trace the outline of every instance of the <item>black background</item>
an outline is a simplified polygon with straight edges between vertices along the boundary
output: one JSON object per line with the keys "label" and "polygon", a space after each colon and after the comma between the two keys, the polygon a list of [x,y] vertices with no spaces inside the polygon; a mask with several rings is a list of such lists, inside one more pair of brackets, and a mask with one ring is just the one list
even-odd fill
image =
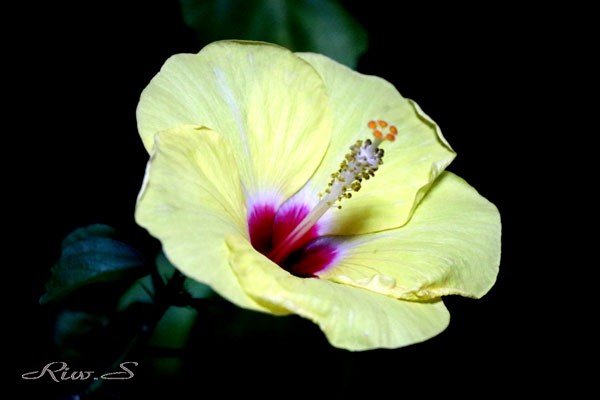
{"label": "black background", "polygon": [[[535,191],[529,146],[531,131],[523,123],[523,105],[532,100],[524,84],[532,74],[525,61],[531,50],[525,38],[516,39],[523,24],[518,10],[494,9],[405,9],[400,12],[386,9],[387,1],[345,2],[352,14],[368,29],[371,43],[358,68],[360,72],[378,75],[392,82],[404,96],[414,99],[439,124],[458,156],[449,169],[467,180],[499,208],[503,221],[503,251],[500,276],[494,288],[481,301],[450,297],[447,302],[453,318],[450,327],[437,337],[424,343],[397,350],[353,353],[331,349],[315,333],[308,343],[252,343],[251,347],[221,344],[206,355],[197,352],[198,364],[172,381],[159,383],[164,392],[198,391],[194,398],[210,397],[203,390],[216,388],[230,392],[282,397],[295,394],[318,395],[322,384],[327,385],[326,393],[344,395],[360,394],[402,396],[414,392],[426,397],[434,392],[468,395],[478,395],[475,383],[493,392],[514,393],[521,384],[533,390],[547,388],[553,371],[546,367],[555,353],[548,351],[541,328],[545,313],[536,297],[531,295],[530,278],[546,268],[529,246],[535,224],[534,202],[522,194]],[[12,68],[7,83],[15,89],[9,95],[11,120],[5,154],[17,157],[6,169],[10,189],[8,217],[18,224],[8,232],[15,241],[6,250],[12,257],[6,266],[16,273],[13,297],[7,308],[14,316],[6,328],[15,336],[13,375],[21,393],[60,392],[55,386],[20,382],[20,375],[56,359],[52,344],[52,313],[37,304],[50,268],[59,255],[61,238],[77,227],[97,222],[113,225],[133,241],[143,241],[143,231],[133,222],[133,212],[147,157],[136,132],[135,109],[141,91],[170,54],[199,51],[200,45],[194,34],[182,24],[178,2],[108,1],[73,5],[39,4],[13,12],[21,26],[8,50],[7,65]],[[140,398],[157,390],[158,383],[140,376],[123,385],[124,398]]]}

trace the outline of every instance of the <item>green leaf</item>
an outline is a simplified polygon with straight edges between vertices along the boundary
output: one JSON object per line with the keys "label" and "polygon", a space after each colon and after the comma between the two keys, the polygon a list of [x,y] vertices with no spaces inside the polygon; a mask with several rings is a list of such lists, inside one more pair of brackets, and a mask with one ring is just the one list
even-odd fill
{"label": "green leaf", "polygon": [[[183,287],[186,292],[194,299],[203,299],[216,296],[215,292],[207,285],[186,277]],[[171,279],[176,270],[172,263],[168,260],[162,251],[157,256],[155,260],[158,272],[164,283],[165,284]]]}
{"label": "green leaf", "polygon": [[[181,351],[185,351],[198,316],[197,310],[189,307],[183,307],[171,306],[166,311],[154,329],[147,343],[148,345],[163,350],[162,357],[160,354],[148,360],[151,368],[162,376],[173,376],[180,372],[184,364]],[[175,351],[174,354],[168,355],[169,350]]]}
{"label": "green leaf", "polygon": [[75,230],[63,240],[61,256],[52,269],[50,278],[46,285],[46,292],[39,301],[43,304],[61,299],[78,289],[91,283],[110,282],[137,274],[139,269],[145,265],[144,257],[134,248],[116,239],[116,231],[109,226],[97,224]]}
{"label": "green leaf", "polygon": [[170,306],[161,318],[148,341],[149,344],[160,347],[167,348],[177,349],[185,347],[190,333],[195,322],[198,314],[194,308],[187,307]]}
{"label": "green leaf", "polygon": [[137,303],[150,304],[154,304],[155,290],[151,275],[145,275],[134,282],[125,292],[118,301],[117,310],[121,312],[128,309],[132,305]]}
{"label": "green leaf", "polygon": [[337,0],[180,0],[185,23],[196,32],[201,41],[206,43],[223,39],[236,39],[257,40],[275,43],[294,51],[304,51],[320,53],[336,60],[352,68],[356,68],[359,56],[367,49],[367,32],[344,8]]}

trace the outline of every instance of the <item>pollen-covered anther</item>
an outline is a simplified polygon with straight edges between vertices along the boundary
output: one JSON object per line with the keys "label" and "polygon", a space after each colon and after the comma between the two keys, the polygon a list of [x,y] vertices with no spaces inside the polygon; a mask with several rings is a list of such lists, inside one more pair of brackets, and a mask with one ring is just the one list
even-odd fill
{"label": "pollen-covered anther", "polygon": [[350,199],[352,196],[352,192],[358,192],[361,188],[361,181],[369,179],[374,176],[379,167],[383,162],[382,158],[384,151],[376,146],[382,141],[366,139],[365,141],[359,140],[350,147],[350,152],[346,154],[338,170],[331,175],[331,179],[328,185],[329,193],[325,196],[329,202],[336,203],[340,202],[344,199]]}
{"label": "pollen-covered anther", "polygon": [[[382,120],[370,120],[367,125],[373,132],[372,133],[374,138],[379,141],[383,141],[386,140],[392,142],[395,140],[398,133],[397,126],[391,125],[386,121]],[[388,128],[386,133],[385,128]]]}

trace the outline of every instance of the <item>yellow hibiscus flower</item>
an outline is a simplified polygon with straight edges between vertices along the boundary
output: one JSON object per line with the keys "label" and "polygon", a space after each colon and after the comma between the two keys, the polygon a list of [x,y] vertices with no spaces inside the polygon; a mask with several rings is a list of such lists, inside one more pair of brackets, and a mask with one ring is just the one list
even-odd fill
{"label": "yellow hibiscus flower", "polygon": [[444,171],[455,155],[436,124],[412,101],[402,97],[391,84],[377,77],[363,75],[318,54],[292,52],[268,43],[224,41],[210,44],[197,54],[181,54],[171,57],[142,93],[137,113],[139,131],[150,158],[136,209],[136,221],[160,241],[169,260],[187,277],[210,285],[215,291],[240,307],[280,315],[297,314],[318,324],[333,346],[353,350],[399,347],[423,341],[444,330],[450,318],[440,296],[455,294],[477,298],[485,294],[495,282],[500,258],[500,217],[496,208],[459,177]]}

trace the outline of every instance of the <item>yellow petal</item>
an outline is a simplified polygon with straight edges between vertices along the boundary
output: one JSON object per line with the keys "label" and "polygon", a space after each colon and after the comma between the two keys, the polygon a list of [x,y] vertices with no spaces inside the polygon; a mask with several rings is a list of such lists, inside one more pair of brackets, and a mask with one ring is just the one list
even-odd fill
{"label": "yellow petal", "polygon": [[501,244],[501,227],[500,216],[495,206],[480,195],[462,179],[448,172],[444,172],[418,206],[412,218],[405,226],[393,230],[349,238],[344,245],[343,256],[335,266],[319,275],[324,279],[368,289],[377,292],[404,299],[432,299],[443,295],[456,294],[471,297],[481,297],[491,288],[496,279],[500,262]]}
{"label": "yellow petal", "polygon": [[229,237],[227,241],[230,249],[230,263],[245,291],[260,304],[267,308],[297,314],[318,324],[332,345],[350,350],[365,350],[379,348],[395,348],[423,341],[443,331],[449,322],[449,314],[441,300],[421,303],[399,300],[362,289],[314,278],[303,279],[291,275],[253,249],[247,241],[239,237]]}
{"label": "yellow petal", "polygon": [[435,179],[453,159],[455,154],[443,137],[438,126],[420,110],[415,103],[402,97],[392,85],[381,78],[360,74],[324,56],[308,53],[302,53],[298,55],[308,61],[321,75],[326,86],[334,117],[334,128],[329,149],[319,168],[309,183],[307,190],[316,194],[325,188],[332,172],[337,170],[349,148],[356,140],[372,138],[372,131],[366,126],[370,120],[384,120],[398,129],[398,136],[394,142],[384,142],[381,147],[385,150],[384,163],[376,174],[375,178],[363,183],[363,187],[360,192],[353,194],[352,200],[343,202],[341,210],[333,209],[324,217],[330,220],[330,226],[323,233],[346,235],[373,232],[401,226],[408,220],[415,206]]}
{"label": "yellow petal", "polygon": [[244,293],[227,262],[228,253],[224,240],[227,235],[235,234],[247,237],[246,209],[238,172],[228,144],[216,133],[207,129],[182,126],[157,134],[151,158],[148,164],[143,186],[138,199],[135,216],[137,223],[144,227],[162,243],[166,256],[184,275],[209,285],[217,292],[239,306],[257,310],[264,309]]}
{"label": "yellow petal", "polygon": [[287,50],[277,46],[263,43],[222,41],[207,45],[199,54],[179,54],[170,58],[143,92],[137,110],[138,128],[145,147],[150,151],[153,145],[153,136],[157,132],[185,124],[207,127],[220,133],[231,148],[237,164],[244,189],[250,196],[267,192],[274,193],[284,200],[303,186],[324,156],[331,133],[331,122],[325,88],[320,77],[309,64]]}

